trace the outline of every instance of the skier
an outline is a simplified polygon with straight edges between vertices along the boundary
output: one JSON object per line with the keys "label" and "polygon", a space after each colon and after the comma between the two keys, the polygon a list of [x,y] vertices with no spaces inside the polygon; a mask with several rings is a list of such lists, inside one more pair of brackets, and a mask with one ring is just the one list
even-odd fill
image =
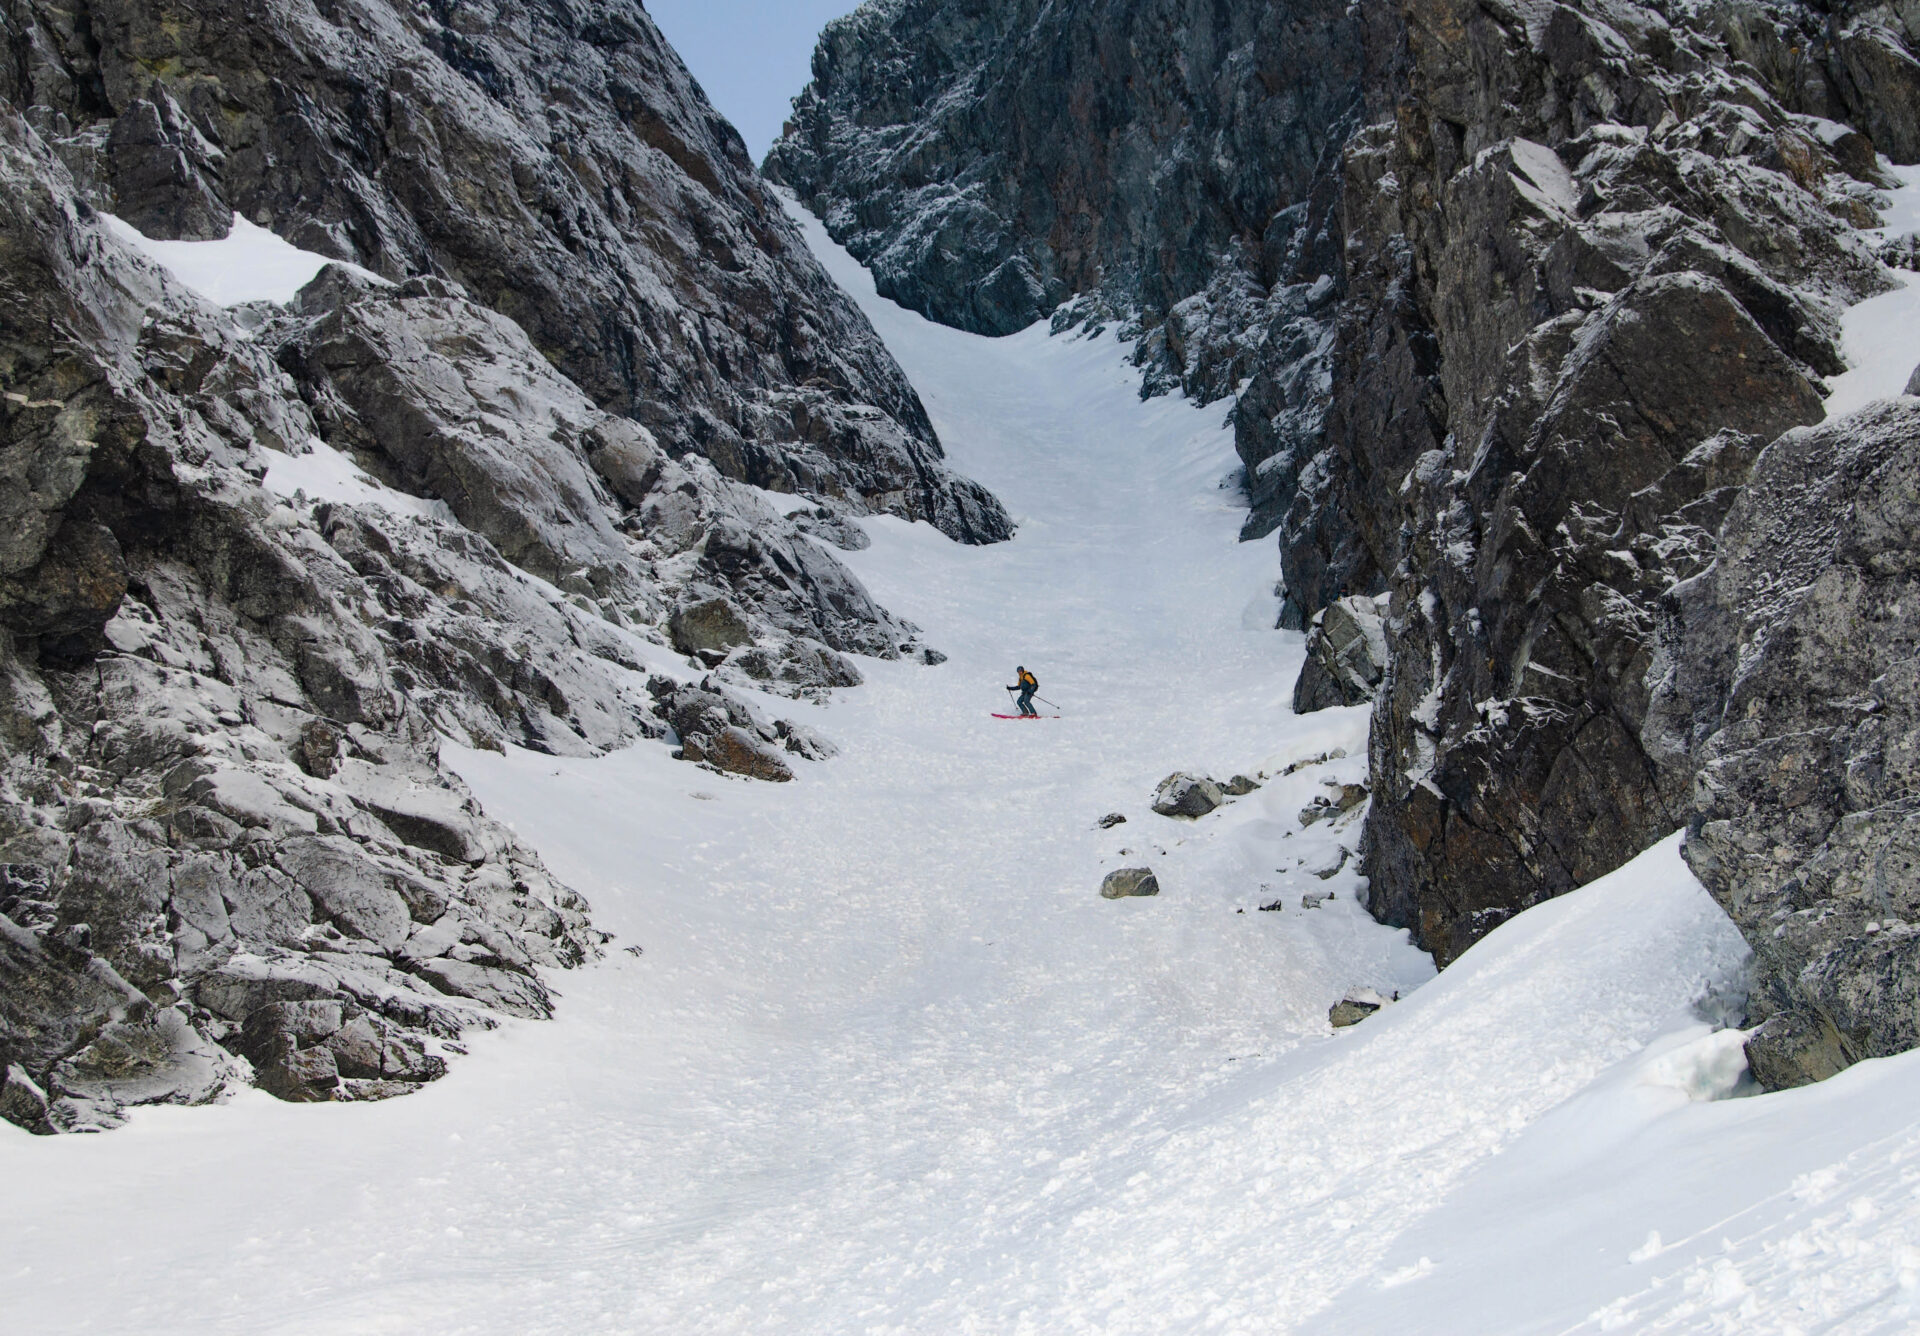
{"label": "skier", "polygon": [[1017,703],[1021,716],[1032,717],[1038,715],[1031,702],[1038,689],[1037,678],[1022,666],[1017,666],[1017,679],[1016,684],[1006,689],[1011,692],[1018,691]]}

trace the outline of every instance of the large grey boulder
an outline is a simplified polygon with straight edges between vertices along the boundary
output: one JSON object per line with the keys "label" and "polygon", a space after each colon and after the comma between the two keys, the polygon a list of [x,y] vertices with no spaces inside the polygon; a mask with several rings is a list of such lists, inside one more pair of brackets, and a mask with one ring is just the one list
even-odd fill
{"label": "large grey boulder", "polygon": [[1151,801],[1152,810],[1164,816],[1193,819],[1206,815],[1227,801],[1220,788],[1209,779],[1182,772],[1177,772],[1166,777],[1157,787]]}
{"label": "large grey boulder", "polygon": [[709,653],[724,657],[729,650],[754,643],[752,630],[730,601],[724,598],[710,598],[676,609],[670,618],[669,629],[675,650],[690,656]]}
{"label": "large grey boulder", "polygon": [[1384,674],[1388,656],[1382,604],[1386,600],[1353,596],[1337,600],[1315,616],[1307,638],[1307,657],[1295,686],[1292,709],[1298,714],[1334,707],[1356,705],[1371,701]]}
{"label": "large grey boulder", "polygon": [[1760,456],[1748,486],[1725,520],[1717,563],[1675,590],[1648,728],[1650,749],[1688,755],[1697,769],[1684,856],[1755,949],[1749,1058],[1757,1079],[1773,1088],[1819,1079],[1860,1059],[1901,1052],[1920,1044],[1920,707],[1920,402],[1903,396],[1780,438]]}
{"label": "large grey boulder", "polygon": [[1157,896],[1160,890],[1157,878],[1150,868],[1121,868],[1108,874],[1103,880],[1100,891],[1103,898],[1112,899]]}

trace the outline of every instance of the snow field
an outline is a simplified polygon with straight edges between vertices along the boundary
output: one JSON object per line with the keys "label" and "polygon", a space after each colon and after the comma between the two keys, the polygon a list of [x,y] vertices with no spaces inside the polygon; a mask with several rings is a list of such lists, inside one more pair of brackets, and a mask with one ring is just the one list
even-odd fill
{"label": "snow field", "polygon": [[[219,1109],[148,1109],[112,1136],[39,1140],[0,1126],[0,1290],[10,1326],[53,1333],[1247,1333],[1895,1332],[1920,1330],[1920,1055],[1862,1065],[1811,1090],[1743,1099],[1737,1032],[1713,1029],[1736,1005],[1745,947],[1666,841],[1608,878],[1512,920],[1436,980],[1427,959],[1363,913],[1354,866],[1318,878],[1359,826],[1297,819],[1323,783],[1364,775],[1365,710],[1290,715],[1301,637],[1273,631],[1273,550],[1233,542],[1240,518],[1219,411],[1138,397],[1121,348],[1108,339],[976,338],[932,326],[873,297],[871,280],[806,220],[810,242],[866,308],[921,390],[958,467],[997,490],[1022,525],[1016,542],[973,550],[889,518],[868,522],[873,547],[846,558],[879,597],[952,657],[939,667],[862,661],[868,684],[823,706],[763,702],[834,737],[844,754],[779,787],[709,775],[648,746],[596,760],[447,752],[493,813],[514,823],[617,935],[603,963],[558,977],[559,1018],[471,1036],[472,1055],[420,1095],[372,1106],[287,1106],[250,1090]],[[1263,788],[1192,824],[1149,813],[1152,785],[1174,768],[1268,776]],[[1065,717],[1031,725],[993,722],[1019,661]],[[317,496],[366,486],[343,461],[315,455],[275,484]],[[1326,1007],[1361,985],[1405,996],[1357,1027],[1330,1033]],[[1105,870],[1138,862],[1157,870],[1160,897],[1107,903],[1095,891]],[[1344,748],[1348,756],[1281,775],[1286,766]]]}
{"label": "snow field", "polygon": [[[100,215],[111,232],[123,242],[167,271],[201,296],[218,306],[230,307],[258,301],[286,304],[328,264],[336,262],[319,253],[302,250],[236,212],[228,237],[211,241],[174,241],[148,238],[132,225],[112,215]],[[386,280],[356,265],[345,266],[370,281],[384,284]]]}

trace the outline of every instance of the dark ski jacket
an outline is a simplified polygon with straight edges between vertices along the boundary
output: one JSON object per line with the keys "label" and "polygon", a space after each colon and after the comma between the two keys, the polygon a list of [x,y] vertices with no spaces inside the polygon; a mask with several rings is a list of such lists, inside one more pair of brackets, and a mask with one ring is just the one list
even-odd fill
{"label": "dark ski jacket", "polygon": [[1017,683],[1009,690],[1032,692],[1037,692],[1038,686],[1037,678],[1029,672],[1023,671],[1019,673]]}

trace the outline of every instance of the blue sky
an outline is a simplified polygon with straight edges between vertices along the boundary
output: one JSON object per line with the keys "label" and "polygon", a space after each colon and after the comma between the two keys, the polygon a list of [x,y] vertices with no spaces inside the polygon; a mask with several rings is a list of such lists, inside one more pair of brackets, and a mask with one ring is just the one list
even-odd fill
{"label": "blue sky", "polygon": [[819,32],[830,19],[852,12],[860,0],[646,0],[647,10],[700,83],[711,102],[739,128],[756,163],[764,156],[790,112],[790,101],[809,81],[811,56]]}

